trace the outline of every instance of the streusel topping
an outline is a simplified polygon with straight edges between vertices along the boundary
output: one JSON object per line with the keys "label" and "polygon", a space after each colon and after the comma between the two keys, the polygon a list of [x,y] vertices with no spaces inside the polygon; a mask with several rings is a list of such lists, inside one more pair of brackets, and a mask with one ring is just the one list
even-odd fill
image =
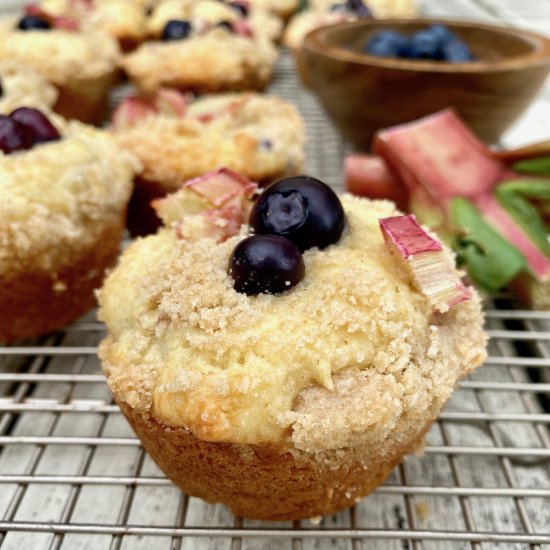
{"label": "streusel topping", "polygon": [[345,195],[342,199],[348,222],[340,241],[323,250],[313,249],[305,252],[306,276],[295,288],[278,295],[247,296],[234,291],[228,271],[228,256],[247,231],[218,245],[211,239],[181,240],[173,227],[132,244],[100,293],[101,313],[110,333],[100,350],[110,385],[118,399],[141,411],[149,411],[168,426],[184,426],[201,439],[245,443],[287,442],[304,451],[313,452],[380,442],[397,424],[418,417],[433,418],[457,381],[481,362],[486,351],[478,296],[444,314],[435,314],[424,295],[415,290],[408,276],[383,243],[377,219],[397,214],[391,202],[371,201]]}
{"label": "streusel topping", "polygon": [[132,156],[118,148],[112,137],[103,131],[74,122],[64,125],[57,119],[57,124],[63,136],[61,140],[37,145],[30,150],[6,155],[0,153],[0,273],[4,275],[18,268],[20,261],[29,267],[29,258],[33,258],[34,266],[38,269],[48,270],[52,261],[58,261],[59,255],[64,253],[63,243],[88,243],[97,237],[93,233],[100,220],[118,219],[130,195],[133,176],[138,168],[137,162]]}

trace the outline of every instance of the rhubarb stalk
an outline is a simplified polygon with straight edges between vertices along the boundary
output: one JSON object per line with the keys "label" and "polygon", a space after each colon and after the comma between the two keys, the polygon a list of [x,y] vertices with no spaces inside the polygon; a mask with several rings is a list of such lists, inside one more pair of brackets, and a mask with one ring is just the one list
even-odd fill
{"label": "rhubarb stalk", "polygon": [[404,263],[418,289],[426,296],[433,307],[440,312],[446,312],[454,305],[470,298],[472,293],[462,282],[455,271],[450,257],[446,255],[440,242],[429,235],[418,223],[414,215],[405,215],[380,219],[379,222],[386,244],[397,259]]}

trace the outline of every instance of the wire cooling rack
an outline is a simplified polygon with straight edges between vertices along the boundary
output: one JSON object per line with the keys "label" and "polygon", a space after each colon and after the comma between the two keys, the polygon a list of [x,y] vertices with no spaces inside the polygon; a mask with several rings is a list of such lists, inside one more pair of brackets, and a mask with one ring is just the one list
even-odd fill
{"label": "wire cooling rack", "polygon": [[[104,334],[104,327],[91,315],[63,331],[35,341],[0,348],[0,549],[226,549],[230,550],[385,549],[550,548],[550,415],[548,406],[550,362],[550,313],[519,310],[504,299],[486,309],[490,346],[488,363],[460,384],[447,407],[429,433],[422,456],[409,456],[382,487],[348,511],[317,521],[271,523],[237,519],[223,505],[210,505],[181,493],[164,477],[144,451],[110,397],[95,351]],[[298,83],[290,57],[285,54],[279,64],[272,91],[295,102],[306,120],[309,140],[306,172],[341,187],[342,143],[315,101]]]}

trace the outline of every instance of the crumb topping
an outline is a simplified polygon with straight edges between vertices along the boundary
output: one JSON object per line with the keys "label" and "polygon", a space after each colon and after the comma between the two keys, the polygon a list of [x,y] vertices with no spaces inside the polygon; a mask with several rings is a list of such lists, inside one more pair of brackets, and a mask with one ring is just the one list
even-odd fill
{"label": "crumb topping", "polygon": [[276,48],[269,39],[261,36],[252,39],[229,33],[222,29],[213,29],[205,34],[193,36],[183,41],[173,41],[169,42],[153,41],[142,44],[136,51],[126,55],[120,64],[135,82],[140,89],[146,93],[151,93],[163,86],[216,91],[243,88],[243,83],[265,84],[271,75],[273,66],[277,56]]}
{"label": "crumb topping", "polygon": [[[306,35],[311,31],[323,26],[344,21],[353,21],[358,18],[353,13],[349,13],[334,11],[330,9],[334,2],[333,0],[312,0],[310,8],[303,11],[294,16],[286,29],[284,39],[285,44],[294,50],[298,50]],[[415,0],[369,0],[367,3],[368,7],[372,12],[375,18],[408,18],[417,16],[417,9]]]}
{"label": "crumb topping", "polygon": [[[303,163],[305,133],[302,120],[295,107],[276,97],[252,93],[240,94],[223,94],[201,98],[190,105],[186,117],[151,116],[135,127],[119,131],[119,143],[139,158],[143,166],[142,176],[146,179],[164,184],[168,188],[176,189],[185,180],[198,176],[218,166],[225,166],[242,174],[253,180],[260,181],[299,172]],[[201,122],[200,117],[211,117],[210,122]]]}
{"label": "crumb topping", "polygon": [[483,362],[486,344],[478,295],[443,314],[435,314],[426,297],[419,293],[384,244],[377,219],[397,214],[391,202],[373,201],[344,195],[342,199],[348,223],[340,242],[323,250],[305,251],[306,278],[295,287],[279,295],[245,296],[234,291],[227,271],[230,252],[247,231],[218,245],[211,239],[179,240],[173,227],[131,244],[100,293],[101,314],[110,332],[100,351],[108,381],[118,399],[139,410],[148,411],[169,426],[185,426],[201,439],[242,443],[283,442],[308,453],[361,445],[367,442],[381,442],[399,423],[435,417],[457,380]]}
{"label": "crumb topping", "polygon": [[[152,36],[160,36],[167,22],[172,19],[176,19],[192,21],[198,25],[214,25],[222,21],[237,22],[241,17],[238,12],[228,5],[216,0],[204,0],[200,2],[193,0],[165,0],[157,5],[147,22],[148,33]],[[263,8],[252,4],[250,11],[246,19],[251,25],[254,32],[257,32],[274,40],[280,37],[282,30],[282,23],[280,19]]]}
{"label": "crumb topping", "polygon": [[19,61],[8,60],[0,62],[0,79],[3,91],[3,95],[0,99],[0,113],[4,114],[8,114],[15,109],[22,106],[37,108],[41,110],[50,110],[55,103],[58,94],[56,89],[43,77],[37,72],[23,65]]}
{"label": "crumb topping", "polygon": [[96,238],[95,233],[104,221],[118,220],[130,196],[132,179],[137,167],[136,160],[118,148],[112,137],[105,132],[74,122],[66,125],[62,131],[63,139],[35,146],[32,150],[6,155],[0,154],[0,275],[4,276],[24,265],[28,271],[30,261],[35,268],[48,270],[64,251],[63,244],[82,243],[82,246]]}
{"label": "crumb topping", "polygon": [[94,0],[93,5],[86,2],[80,2],[72,0],[42,0],[41,7],[51,15],[75,18],[80,24],[82,29],[89,31],[101,31],[118,38],[132,38],[138,40],[145,37],[145,6],[140,2],[124,0]]}
{"label": "crumb topping", "polygon": [[15,29],[16,21],[12,18],[3,18],[0,22],[0,60],[8,60],[15,59],[35,69],[50,81],[57,85],[62,85],[75,80],[95,79],[111,73],[116,70],[119,54],[118,46],[114,38],[100,32],[76,32],[57,29],[51,29],[46,32],[26,32]]}

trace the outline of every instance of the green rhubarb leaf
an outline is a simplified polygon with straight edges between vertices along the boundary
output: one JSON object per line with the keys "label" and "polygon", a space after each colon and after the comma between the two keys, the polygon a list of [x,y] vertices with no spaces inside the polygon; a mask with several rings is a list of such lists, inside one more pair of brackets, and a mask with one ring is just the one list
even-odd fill
{"label": "green rhubarb leaf", "polygon": [[459,261],[465,265],[471,278],[481,289],[491,293],[495,292],[504,287],[522,271],[527,267],[525,258],[521,253],[489,225],[485,221],[475,206],[466,199],[458,197],[451,200],[449,211],[452,223],[459,232],[454,245]]}
{"label": "green rhubarb leaf", "polygon": [[533,205],[531,201],[536,201],[540,203],[550,200],[550,179],[535,179],[531,180],[518,180],[508,181],[498,186],[495,190],[495,196],[502,206],[526,232],[544,254],[550,258],[550,245],[548,241],[548,233],[543,219],[539,212],[538,208]]}
{"label": "green rhubarb leaf", "polygon": [[550,156],[535,157],[537,158],[525,159],[514,163],[512,167],[514,171],[531,174],[544,175],[550,175]]}

